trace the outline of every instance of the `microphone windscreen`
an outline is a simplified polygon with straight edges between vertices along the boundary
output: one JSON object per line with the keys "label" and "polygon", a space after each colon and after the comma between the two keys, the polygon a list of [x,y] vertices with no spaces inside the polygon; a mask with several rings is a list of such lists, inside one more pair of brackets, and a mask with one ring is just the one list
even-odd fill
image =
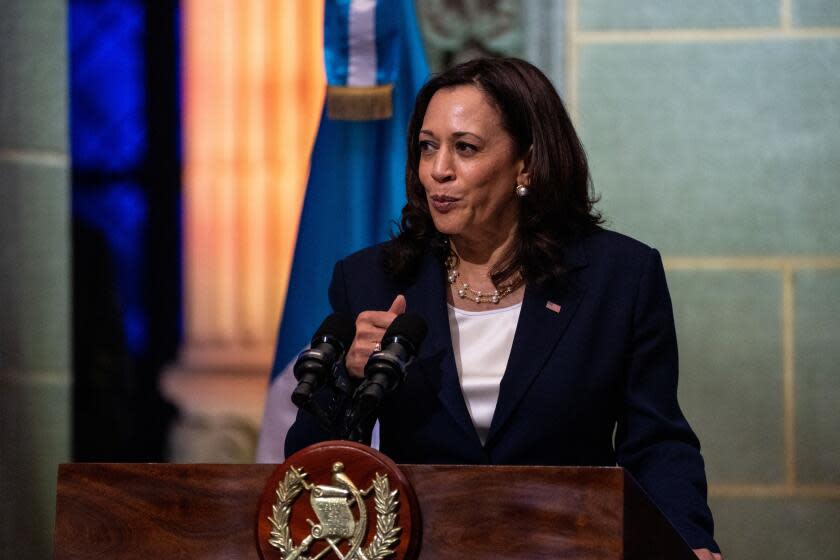
{"label": "microphone windscreen", "polygon": [[411,313],[406,313],[398,315],[385,332],[383,339],[386,339],[399,336],[409,340],[416,349],[420,347],[427,333],[427,326],[423,318],[418,315]]}
{"label": "microphone windscreen", "polygon": [[313,337],[312,342],[313,346],[324,337],[327,336],[335,338],[343,345],[344,349],[348,349],[352,343],[356,332],[355,325],[355,321],[351,315],[344,313],[333,313],[324,320]]}

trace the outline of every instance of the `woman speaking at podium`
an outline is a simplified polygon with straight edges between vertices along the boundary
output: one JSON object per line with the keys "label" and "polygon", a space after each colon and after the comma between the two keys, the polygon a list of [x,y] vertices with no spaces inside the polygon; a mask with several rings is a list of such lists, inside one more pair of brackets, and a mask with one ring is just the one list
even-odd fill
{"label": "woman speaking at podium", "polygon": [[[626,236],[603,229],[594,203],[585,153],[564,106],[549,80],[536,67],[515,58],[475,59],[433,77],[418,94],[409,126],[406,180],[407,197],[398,234],[391,241],[359,252],[337,263],[328,294],[334,310],[356,315],[356,335],[344,361],[350,378],[362,378],[365,363],[396,316],[408,310],[423,317],[429,333],[403,384],[387,395],[379,412],[381,450],[398,463],[569,465],[621,465],[630,471],[701,558],[714,558],[713,521],[706,500],[706,479],[698,441],[677,403],[678,358],[673,313],[659,252]],[[301,411],[286,440],[286,455],[328,437],[308,412]]]}

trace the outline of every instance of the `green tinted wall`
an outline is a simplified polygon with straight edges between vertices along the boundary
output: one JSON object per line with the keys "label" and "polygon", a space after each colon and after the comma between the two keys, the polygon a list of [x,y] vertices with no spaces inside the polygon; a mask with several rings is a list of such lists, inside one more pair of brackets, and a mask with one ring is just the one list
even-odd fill
{"label": "green tinted wall", "polygon": [[681,362],[680,396],[685,411],[702,439],[719,542],[728,557],[741,560],[783,558],[840,559],[840,365],[840,44],[840,2],[813,0],[754,0],[698,2],[570,0],[566,2],[565,93],[590,157],[594,183],[611,227],[658,247],[665,257],[678,328]]}
{"label": "green tinted wall", "polygon": [[70,268],[69,181],[67,147],[66,3],[56,0],[4,0],[0,5],[0,212],[0,559],[50,558],[54,519],[56,464],[69,459],[70,423]]}

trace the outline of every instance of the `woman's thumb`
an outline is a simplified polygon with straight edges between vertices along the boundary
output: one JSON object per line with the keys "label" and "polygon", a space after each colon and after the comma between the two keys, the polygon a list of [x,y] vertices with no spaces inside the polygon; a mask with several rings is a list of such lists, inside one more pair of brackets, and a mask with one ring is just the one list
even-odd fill
{"label": "woman's thumb", "polygon": [[406,300],[404,296],[400,294],[396,296],[390,307],[388,311],[397,315],[403,314],[406,309]]}

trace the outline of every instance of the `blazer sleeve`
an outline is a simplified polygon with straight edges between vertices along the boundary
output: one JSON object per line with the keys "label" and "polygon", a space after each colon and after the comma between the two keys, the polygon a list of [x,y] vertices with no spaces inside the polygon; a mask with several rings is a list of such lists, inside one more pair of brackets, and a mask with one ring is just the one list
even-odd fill
{"label": "blazer sleeve", "polygon": [[[319,424],[314,415],[304,409],[298,411],[296,419],[288,431],[285,442],[284,451],[286,457],[307,446],[320,442],[335,439],[336,436],[323,429]],[[330,304],[334,312],[350,312],[344,278],[342,261],[338,261],[335,265],[328,292]],[[345,396],[337,394],[336,390],[330,386],[321,390],[313,397],[316,402],[324,411],[334,407],[341,408],[341,403],[337,403],[336,399],[342,400]],[[345,371],[339,373],[346,376]],[[343,363],[340,367],[343,370]]]}
{"label": "blazer sleeve", "polygon": [[660,254],[651,248],[639,281],[634,306],[622,410],[619,415],[615,440],[618,464],[628,469],[692,548],[708,548],[719,551],[713,539],[713,519],[707,504],[707,486],[699,442],[680,409],[677,398],[678,362],[676,335],[671,302]]}

